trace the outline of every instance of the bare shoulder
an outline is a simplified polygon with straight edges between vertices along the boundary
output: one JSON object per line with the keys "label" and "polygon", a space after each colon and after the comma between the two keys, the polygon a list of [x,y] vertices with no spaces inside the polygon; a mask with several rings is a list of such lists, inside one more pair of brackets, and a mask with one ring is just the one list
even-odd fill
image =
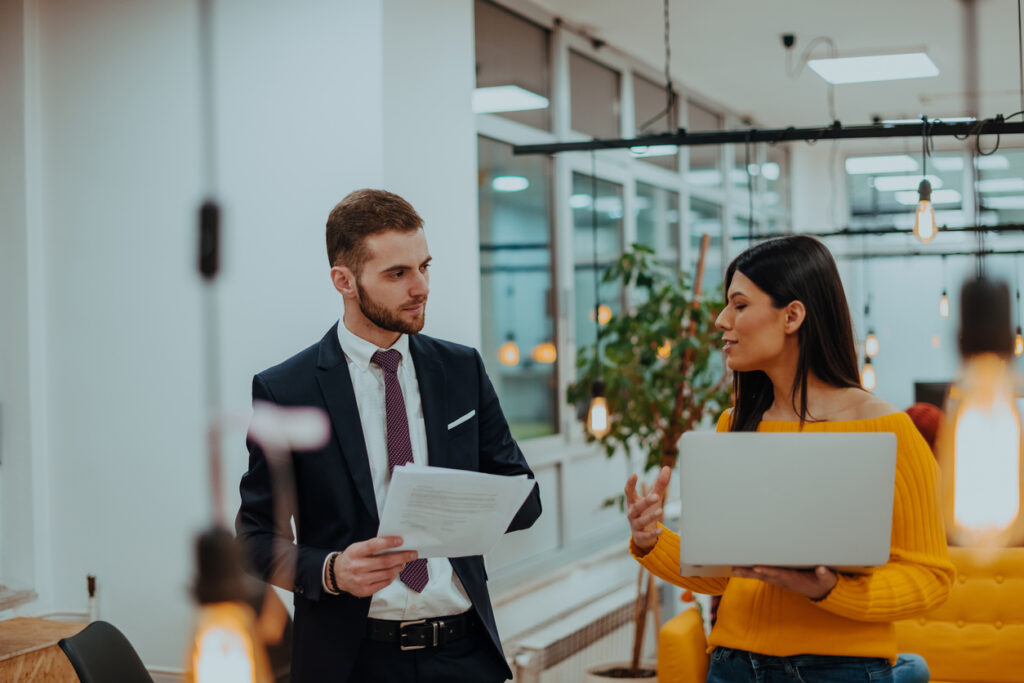
{"label": "bare shoulder", "polygon": [[858,389],[850,390],[861,394],[860,400],[853,406],[854,415],[853,419],[862,420],[876,419],[899,412],[897,408],[890,403],[868,392]]}

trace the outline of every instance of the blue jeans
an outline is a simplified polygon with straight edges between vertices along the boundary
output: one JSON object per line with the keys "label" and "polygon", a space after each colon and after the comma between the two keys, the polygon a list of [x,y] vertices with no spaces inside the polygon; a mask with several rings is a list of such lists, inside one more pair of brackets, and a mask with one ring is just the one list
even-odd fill
{"label": "blue jeans", "polygon": [[927,683],[930,679],[930,672],[926,662],[920,655],[914,654],[906,654],[900,653],[896,663],[893,667],[893,679],[894,683]]}
{"label": "blue jeans", "polygon": [[797,655],[785,657],[768,656],[724,647],[718,647],[713,651],[706,683],[845,683],[874,681],[893,683],[893,670],[888,659],[821,655]]}

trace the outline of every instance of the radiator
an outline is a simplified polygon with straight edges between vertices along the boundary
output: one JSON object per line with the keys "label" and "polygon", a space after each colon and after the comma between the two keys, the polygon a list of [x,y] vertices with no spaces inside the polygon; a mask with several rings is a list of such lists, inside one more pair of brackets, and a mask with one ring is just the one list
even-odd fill
{"label": "radiator", "polygon": [[[561,618],[555,622],[521,639],[514,645],[513,670],[515,683],[576,683],[583,680],[586,669],[600,663],[616,661],[628,661],[632,655],[633,633],[633,619],[636,596],[635,584],[623,588]],[[649,612],[645,641],[645,658],[653,658],[657,636],[653,612]]]}

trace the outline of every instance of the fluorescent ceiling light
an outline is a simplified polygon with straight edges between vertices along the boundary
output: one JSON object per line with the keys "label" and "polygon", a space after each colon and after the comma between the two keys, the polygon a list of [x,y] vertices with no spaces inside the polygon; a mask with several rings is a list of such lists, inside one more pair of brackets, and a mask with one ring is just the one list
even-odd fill
{"label": "fluorescent ceiling light", "polygon": [[574,194],[570,196],[569,202],[569,206],[574,209],[579,209],[588,208],[592,202],[591,197],[587,194]]}
{"label": "fluorescent ceiling light", "polygon": [[733,168],[729,170],[728,177],[732,185],[741,185],[746,186],[748,182],[748,176],[747,172],[740,168]]}
{"label": "fluorescent ceiling light", "polygon": [[711,187],[721,185],[722,181],[722,176],[721,171],[704,169],[687,172],[685,176],[688,183],[694,186],[703,187]]}
{"label": "fluorescent ceiling light", "polygon": [[520,176],[497,176],[492,181],[492,189],[499,192],[518,192],[527,189],[530,184],[527,178]]}
{"label": "fluorescent ceiling light", "polygon": [[930,164],[934,166],[937,170],[944,171],[959,171],[963,169],[963,156],[941,156],[939,157],[935,157],[930,160]]}
{"label": "fluorescent ceiling light", "polygon": [[[894,191],[917,190],[922,179],[917,175],[905,175],[901,176],[878,176],[873,178],[873,184],[875,188],[881,191]],[[938,189],[942,187],[942,181],[938,176],[928,175],[927,178],[933,189]]]}
{"label": "fluorescent ceiling light", "polygon": [[[980,170],[1006,170],[1010,167],[1009,159],[1003,155],[975,156],[975,167]],[[930,163],[937,169],[941,171],[957,171],[962,170],[964,165],[962,156],[945,156],[943,157],[934,157]]]}
{"label": "fluorescent ceiling light", "polygon": [[[933,123],[938,122],[950,124],[959,123],[967,123],[976,121],[976,117],[937,117],[933,118],[929,117],[928,122]],[[887,119],[881,121],[882,125],[892,125],[911,124],[922,123],[921,117],[913,119]]]}
{"label": "fluorescent ceiling light", "polygon": [[[961,194],[956,190],[952,189],[942,189],[931,192],[931,201],[933,205],[961,203]],[[917,204],[920,199],[917,191],[906,191],[904,192],[896,192],[894,196],[895,200],[902,205],[913,206]]]}
{"label": "fluorescent ceiling light", "polygon": [[632,155],[638,158],[651,157],[668,156],[677,154],[678,150],[678,146],[674,145],[652,145],[650,146],[641,146],[629,148]]}
{"label": "fluorescent ceiling light", "polygon": [[601,197],[599,196],[596,203],[596,207],[598,211],[605,213],[610,217],[614,219],[622,218],[623,213],[623,207],[621,199],[616,196],[609,196]]}
{"label": "fluorescent ceiling light", "polygon": [[1016,177],[1018,178],[1002,178],[979,180],[977,183],[977,189],[979,193],[1024,192],[1024,178]]}
{"label": "fluorescent ceiling light", "polygon": [[983,204],[986,209],[1005,210],[1017,210],[1024,209],[1024,196],[1006,196],[1004,197],[993,197],[985,198]]}
{"label": "fluorescent ceiling light", "polygon": [[975,157],[975,165],[978,170],[1006,170],[1010,167],[1009,159],[1002,155],[991,155],[987,156],[981,156]]}
{"label": "fluorescent ceiling light", "polygon": [[472,104],[474,113],[493,113],[545,109],[550,105],[547,98],[514,85],[492,87],[476,88],[473,93]]}
{"label": "fluorescent ceiling light", "polygon": [[847,174],[875,174],[917,171],[918,163],[908,155],[892,155],[889,156],[851,157],[846,159],[845,166]]}
{"label": "fluorescent ceiling light", "polygon": [[924,52],[837,58],[814,59],[808,61],[808,65],[825,80],[833,84],[843,84],[931,77],[939,75],[939,69]]}

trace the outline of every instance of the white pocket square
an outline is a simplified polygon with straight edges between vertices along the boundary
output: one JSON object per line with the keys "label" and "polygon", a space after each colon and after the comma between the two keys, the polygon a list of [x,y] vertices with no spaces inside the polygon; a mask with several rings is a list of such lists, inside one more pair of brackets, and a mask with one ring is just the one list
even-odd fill
{"label": "white pocket square", "polygon": [[473,417],[477,411],[472,410],[471,411],[452,422],[448,424],[448,431],[467,421]]}

